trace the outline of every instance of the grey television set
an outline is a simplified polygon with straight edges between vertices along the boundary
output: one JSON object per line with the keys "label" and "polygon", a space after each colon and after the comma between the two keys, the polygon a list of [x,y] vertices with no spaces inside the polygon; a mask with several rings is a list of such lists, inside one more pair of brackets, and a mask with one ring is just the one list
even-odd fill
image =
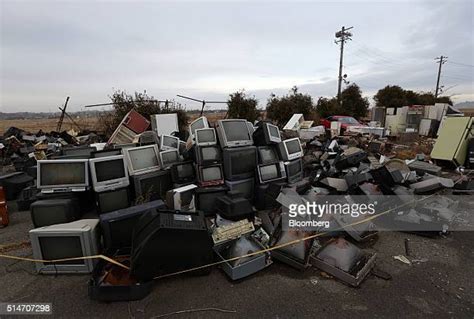
{"label": "grey television set", "polygon": [[100,251],[99,246],[100,242],[99,219],[83,219],[73,222],[53,225],[37,228],[29,231],[34,258],[45,261],[40,263],[35,263],[37,271],[44,274],[79,273],[91,273],[98,259],[81,259],[68,261],[46,262],[47,261],[98,255]]}
{"label": "grey television set", "polygon": [[202,116],[193,121],[189,126],[189,131],[190,135],[194,135],[196,129],[207,128],[209,128],[209,124],[207,118],[203,116]]}
{"label": "grey television set", "polygon": [[37,161],[37,187],[43,193],[70,192],[78,192],[87,190],[89,186],[89,168],[88,159],[69,159],[67,160],[41,160]]}
{"label": "grey television set", "polygon": [[125,187],[129,185],[129,177],[126,163],[123,155],[115,155],[117,156],[102,157],[89,160],[93,188],[96,192],[100,192]]}
{"label": "grey television set", "polygon": [[179,150],[180,141],[178,137],[173,136],[169,135],[161,135],[160,140],[160,149],[161,151],[170,150],[175,150],[173,149]]}
{"label": "grey television set", "polygon": [[195,130],[195,144],[199,146],[205,146],[216,145],[217,143],[217,137],[216,132],[214,128],[201,128],[203,129],[199,129]]}
{"label": "grey television set", "polygon": [[219,120],[217,130],[218,135],[220,144],[222,148],[231,147],[235,147],[248,146],[253,145],[252,131],[251,133],[246,120],[242,119],[226,119],[224,120]]}
{"label": "grey television set", "polygon": [[284,179],[286,178],[286,173],[284,163],[281,161],[277,162],[258,165],[257,171],[260,184],[263,184]]}
{"label": "grey television set", "polygon": [[145,146],[133,147],[121,149],[126,160],[129,173],[131,176],[158,170],[160,169],[159,154],[158,145],[147,145]]}
{"label": "grey television set", "polygon": [[293,138],[285,140],[277,144],[280,156],[283,161],[289,161],[294,160],[303,156],[303,151],[301,146],[300,139],[296,137],[297,138]]}
{"label": "grey television set", "polygon": [[179,152],[179,150],[175,149],[173,150],[162,151],[159,153],[160,163],[162,168],[166,168],[170,167],[175,163],[179,162],[181,159]]}
{"label": "grey television set", "polygon": [[303,177],[303,163],[301,158],[298,158],[298,159],[284,163],[288,183],[294,183],[300,181]]}

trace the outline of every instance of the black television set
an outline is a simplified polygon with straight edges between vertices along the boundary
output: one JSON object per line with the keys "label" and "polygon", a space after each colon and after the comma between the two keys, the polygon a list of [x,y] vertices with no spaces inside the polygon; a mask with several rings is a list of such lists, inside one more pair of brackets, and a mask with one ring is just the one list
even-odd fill
{"label": "black television set", "polygon": [[218,146],[214,145],[210,146],[196,146],[194,147],[195,153],[195,160],[198,165],[205,165],[220,162],[222,161],[222,154],[221,150]]}
{"label": "black television set", "polygon": [[195,189],[195,201],[196,209],[203,212],[205,216],[211,216],[216,214],[217,210],[216,206],[216,202],[217,198],[223,196],[227,193],[228,189],[226,186],[213,186],[211,187],[203,187]]}
{"label": "black television set", "polygon": [[138,175],[131,176],[131,184],[134,186],[135,202],[140,203],[157,200],[160,199],[164,200],[166,197],[166,192],[173,188],[173,184],[171,176],[171,173],[168,169],[163,171],[155,171]]}
{"label": "black television set", "polygon": [[104,246],[108,252],[115,249],[131,248],[132,244],[132,238],[133,230],[139,218],[145,213],[154,209],[164,209],[166,206],[162,200],[157,200],[126,208],[103,214],[99,216],[102,231],[104,240]]}
{"label": "black television set", "polygon": [[224,172],[226,180],[232,181],[246,179],[254,176],[258,161],[256,147],[254,146],[246,146],[248,147],[230,148],[225,148],[223,151]]}
{"label": "black television set", "polygon": [[185,161],[187,162],[182,162],[172,165],[171,170],[171,175],[173,183],[177,184],[181,184],[194,183],[196,179],[196,175],[194,167],[194,163],[191,161]]}
{"label": "black television set", "polygon": [[57,198],[55,199],[50,199],[38,200],[31,204],[30,207],[31,219],[35,228],[57,224],[72,222],[80,217],[79,210],[79,204],[76,198]]}
{"label": "black television set", "polygon": [[121,155],[121,149],[117,148],[118,149],[106,149],[108,150],[95,151],[91,153],[91,158],[96,158],[107,157],[112,156]]}
{"label": "black television set", "polygon": [[257,171],[260,184],[263,184],[284,179],[286,178],[286,173],[284,164],[280,161],[281,162],[276,162],[268,164],[264,164],[258,165]]}
{"label": "black television set", "polygon": [[231,192],[232,191],[236,190],[240,192],[244,195],[244,197],[250,200],[253,200],[254,196],[255,182],[255,180],[252,176],[252,178],[241,180],[235,181],[231,181],[225,180],[225,183]]}
{"label": "black television set", "polygon": [[301,158],[287,162],[284,163],[287,177],[288,183],[294,183],[300,181],[303,177],[303,164]]}
{"label": "black television set", "polygon": [[62,148],[62,155],[65,156],[84,156],[84,158],[90,158],[92,153],[97,150],[96,149],[95,147],[65,147],[67,148]]}
{"label": "black television set", "polygon": [[219,197],[216,201],[216,205],[217,211],[219,215],[226,219],[235,221],[236,220],[241,220],[252,216],[254,212],[251,202],[246,198],[238,191],[229,191],[226,195]]}
{"label": "black television set", "polygon": [[198,169],[198,184],[202,187],[214,185],[220,185],[224,183],[224,178],[221,164],[211,164],[213,165],[202,166],[198,166],[197,171]]}
{"label": "black television set", "polygon": [[281,138],[279,128],[271,123],[265,122],[259,122],[256,129],[253,134],[254,145],[265,145],[276,144],[281,142]]}
{"label": "black television set", "polygon": [[272,163],[276,162],[280,160],[278,154],[277,150],[275,146],[258,146],[257,149],[259,161],[259,164],[265,164]]}
{"label": "black television set", "polygon": [[96,203],[98,211],[100,214],[109,212],[120,209],[126,208],[130,206],[130,202],[129,191],[128,187],[123,188],[110,191],[96,193]]}

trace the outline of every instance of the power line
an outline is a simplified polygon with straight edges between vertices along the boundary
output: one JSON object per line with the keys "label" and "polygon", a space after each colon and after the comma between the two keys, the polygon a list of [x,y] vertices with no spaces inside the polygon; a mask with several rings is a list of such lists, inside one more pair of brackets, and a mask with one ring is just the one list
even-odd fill
{"label": "power line", "polygon": [[435,59],[439,65],[437,80],[435,94],[435,102],[438,96],[439,89],[439,85],[441,73],[441,68],[443,64],[447,62],[447,57],[446,57],[442,55],[440,57],[436,57]]}
{"label": "power line", "polygon": [[468,64],[457,62],[449,61],[449,64],[452,64],[461,66],[470,67],[474,67],[474,65]]}

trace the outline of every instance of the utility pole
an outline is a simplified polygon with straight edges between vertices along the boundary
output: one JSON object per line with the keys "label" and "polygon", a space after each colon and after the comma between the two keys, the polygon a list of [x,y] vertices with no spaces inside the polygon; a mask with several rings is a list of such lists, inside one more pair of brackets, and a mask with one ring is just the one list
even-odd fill
{"label": "utility pole", "polygon": [[60,108],[59,108],[61,111],[61,115],[59,120],[57,124],[57,128],[56,131],[59,132],[60,132],[63,122],[65,114],[66,114],[66,108],[70,97],[68,95],[65,102],[65,103],[62,109]]}
{"label": "utility pole", "polygon": [[435,59],[437,62],[435,63],[439,63],[439,67],[438,71],[436,87],[435,94],[435,103],[438,96],[440,79],[441,73],[441,68],[443,64],[447,62],[447,59],[448,57],[441,55],[440,57],[436,57]]}
{"label": "utility pole", "polygon": [[341,30],[336,32],[335,35],[336,38],[335,42],[336,44],[340,43],[340,60],[339,67],[338,84],[337,101],[339,105],[340,103],[341,90],[341,86],[343,78],[342,74],[343,62],[343,57],[344,45],[345,41],[350,40],[351,40],[352,33],[348,32],[346,32],[354,27],[345,28],[343,25]]}

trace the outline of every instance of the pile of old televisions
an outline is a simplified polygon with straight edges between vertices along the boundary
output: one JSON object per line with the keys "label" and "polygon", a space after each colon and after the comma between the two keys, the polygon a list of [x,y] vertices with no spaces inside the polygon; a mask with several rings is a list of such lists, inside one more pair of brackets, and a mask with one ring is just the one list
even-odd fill
{"label": "pile of old televisions", "polygon": [[220,119],[213,128],[203,116],[190,123],[188,141],[182,141],[177,136],[144,134],[141,144],[107,145],[104,151],[84,148],[47,160],[38,161],[37,176],[38,200],[31,204],[31,215],[34,227],[30,232],[34,258],[48,260],[104,254],[130,267],[130,271],[102,260],[92,259],[37,263],[39,273],[93,273],[89,285],[89,294],[92,299],[107,301],[141,299],[151,290],[153,278],[187,269],[198,268],[194,273],[205,274],[210,268],[199,268],[217,260],[234,259],[223,264],[222,269],[233,280],[248,276],[268,266],[271,262],[270,253],[235,258],[268,247],[271,238],[262,227],[255,228],[253,223],[257,211],[273,209],[281,187],[297,182],[303,178],[302,148],[298,137],[282,140],[278,127],[268,122],[258,122],[256,126],[243,119]]}

